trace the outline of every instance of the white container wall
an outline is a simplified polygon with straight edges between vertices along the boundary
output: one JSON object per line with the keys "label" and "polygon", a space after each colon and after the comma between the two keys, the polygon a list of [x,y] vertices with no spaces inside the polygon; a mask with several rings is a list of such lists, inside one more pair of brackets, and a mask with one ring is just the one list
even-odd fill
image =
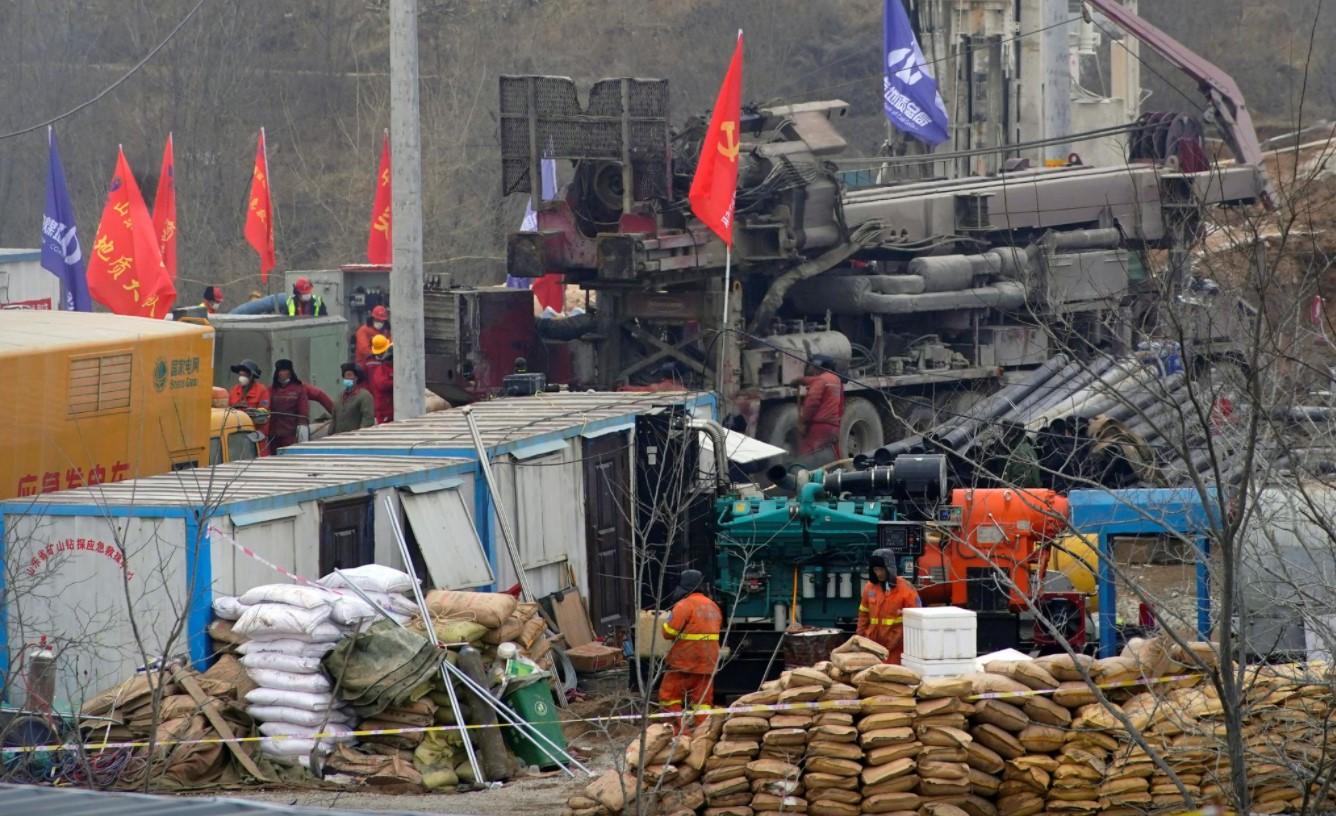
{"label": "white container wall", "polygon": [[121,518],[31,515],[17,518],[5,528],[4,547],[6,566],[5,609],[11,666],[17,672],[9,694],[17,704],[24,700],[24,647],[46,639],[57,654],[57,699],[77,708],[80,702],[132,675],[136,669],[163,656],[188,654],[187,617],[190,606],[186,521],[179,518]]}
{"label": "white container wall", "polygon": [[403,568],[388,516],[400,516],[405,533],[418,545],[435,585],[463,589],[492,583],[493,576],[471,515],[476,463],[450,458],[285,456],[113,483],[0,503],[0,528],[5,570],[0,575],[0,598],[6,627],[0,631],[0,676],[16,678],[6,691],[7,703],[23,703],[23,648],[46,638],[56,654],[59,709],[67,710],[164,657],[206,664],[212,647],[207,632],[214,595],[238,595],[255,586],[289,580],[265,562],[313,580],[333,567],[377,563]]}
{"label": "white container wall", "polygon": [[[516,538],[522,564],[535,597],[541,597],[571,585],[568,575],[573,575],[580,592],[588,598],[587,543],[585,521],[585,490],[580,453],[581,439],[577,437],[526,451],[522,449],[495,459],[492,464],[503,506]],[[497,588],[505,589],[518,581],[494,517],[492,536],[498,575]]]}

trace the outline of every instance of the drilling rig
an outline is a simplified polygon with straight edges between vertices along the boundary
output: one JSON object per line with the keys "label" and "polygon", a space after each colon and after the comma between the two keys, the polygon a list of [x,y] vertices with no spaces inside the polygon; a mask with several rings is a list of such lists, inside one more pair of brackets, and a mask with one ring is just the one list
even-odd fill
{"label": "drilling rig", "polygon": [[[521,278],[557,273],[595,295],[594,309],[578,317],[539,321],[539,333],[549,345],[569,345],[573,385],[609,389],[647,384],[667,372],[684,387],[716,389],[727,425],[792,450],[797,446],[796,381],[814,356],[828,360],[848,378],[839,447],[849,457],[928,426],[936,409],[959,412],[1001,386],[1005,372],[1040,366],[1057,352],[1119,353],[1144,338],[1167,279],[1182,287],[1190,281],[1189,249],[1199,236],[1207,208],[1273,202],[1255,132],[1239,89],[1226,74],[1112,0],[1091,0],[1088,5],[1196,80],[1233,161],[1212,162],[1199,128],[1183,127],[1184,117],[1148,115],[1132,131],[1129,161],[1114,167],[1086,166],[1074,153],[1062,167],[1034,167],[1017,157],[993,175],[912,180],[858,187],[846,184],[838,163],[848,144],[838,128],[849,107],[840,99],[743,108],[732,273],[725,293],[725,247],[690,211],[686,196],[707,120],[697,116],[676,132],[670,128],[666,79],[612,78],[595,82],[582,106],[572,79],[548,76],[502,76],[500,86],[503,194],[536,192],[544,158],[570,161],[574,177],[555,200],[537,203],[537,229],[511,234],[507,248],[508,273]],[[1168,269],[1157,269],[1148,252],[1167,248]]]}

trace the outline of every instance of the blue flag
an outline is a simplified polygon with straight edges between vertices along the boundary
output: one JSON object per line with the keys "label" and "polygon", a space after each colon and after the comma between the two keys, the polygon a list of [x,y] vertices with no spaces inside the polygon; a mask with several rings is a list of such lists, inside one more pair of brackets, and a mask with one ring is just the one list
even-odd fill
{"label": "blue flag", "polygon": [[887,117],[896,128],[930,145],[937,145],[950,139],[949,118],[934,78],[927,70],[924,57],[912,29],[902,0],[886,0],[884,16],[884,109]]}
{"label": "blue flag", "polygon": [[59,158],[53,129],[49,129],[49,167],[42,230],[41,266],[61,279],[65,310],[74,311],[92,311],[92,306],[87,283],[81,248],[77,234],[73,207],[69,198],[62,166]]}

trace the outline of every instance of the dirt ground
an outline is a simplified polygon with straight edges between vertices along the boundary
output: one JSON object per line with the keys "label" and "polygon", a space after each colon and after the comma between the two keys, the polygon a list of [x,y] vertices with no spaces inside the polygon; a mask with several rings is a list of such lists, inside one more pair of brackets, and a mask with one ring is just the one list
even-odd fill
{"label": "dirt ground", "polygon": [[[294,806],[350,811],[455,814],[471,814],[475,816],[534,816],[559,813],[569,795],[589,781],[578,771],[574,780],[559,770],[521,777],[500,787],[465,793],[421,793],[395,794],[370,791],[364,788],[348,789],[323,788],[238,791],[220,792],[221,796]],[[625,722],[604,723],[588,721],[603,715],[625,713],[632,709],[629,697],[599,697],[572,703],[564,713],[570,722],[565,727],[569,750],[595,774],[612,767],[613,757],[623,752],[635,729]]]}

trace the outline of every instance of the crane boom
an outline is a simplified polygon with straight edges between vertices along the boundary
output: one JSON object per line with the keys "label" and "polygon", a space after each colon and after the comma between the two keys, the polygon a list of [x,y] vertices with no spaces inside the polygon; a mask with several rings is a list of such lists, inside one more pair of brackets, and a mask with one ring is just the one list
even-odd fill
{"label": "crane boom", "polygon": [[1263,153],[1254,128],[1251,116],[1241,91],[1231,76],[1172,37],[1126,8],[1116,0],[1085,0],[1086,4],[1149,47],[1195,81],[1213,109],[1218,127],[1237,161],[1255,168],[1261,177],[1261,201],[1268,210],[1277,206],[1276,194],[1263,165]]}

